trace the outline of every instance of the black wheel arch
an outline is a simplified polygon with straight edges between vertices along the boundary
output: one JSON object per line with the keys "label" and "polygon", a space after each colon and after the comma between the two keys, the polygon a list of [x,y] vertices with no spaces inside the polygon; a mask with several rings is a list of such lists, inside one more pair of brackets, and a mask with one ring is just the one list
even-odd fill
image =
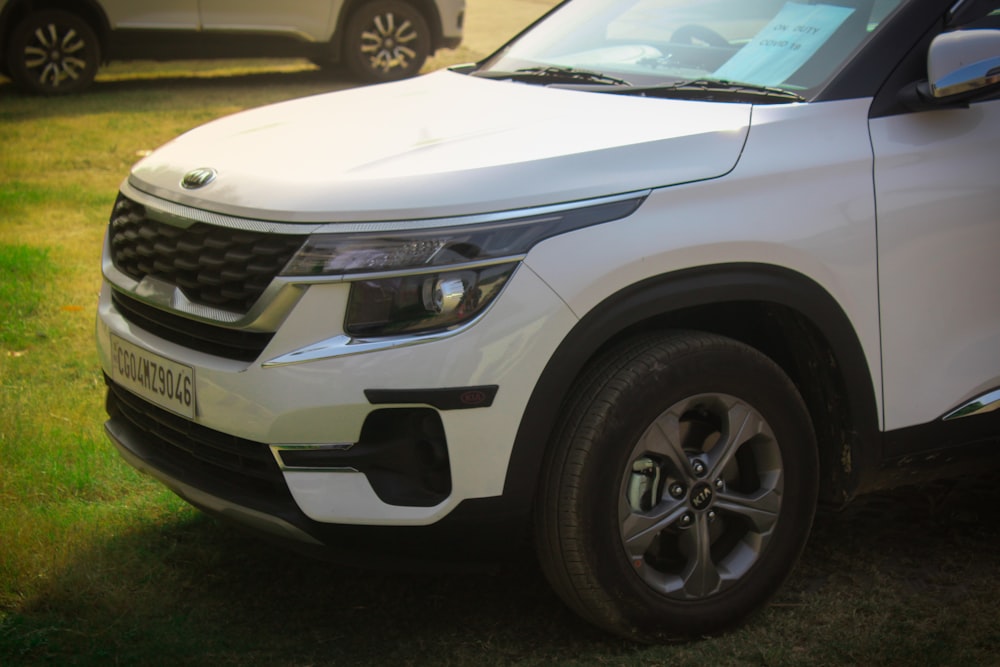
{"label": "black wheel arch", "polygon": [[612,295],[585,315],[558,347],[537,382],[521,420],[505,480],[504,497],[513,511],[526,516],[531,510],[544,457],[562,408],[551,397],[565,397],[595,355],[624,339],[649,330],[687,329],[721,334],[750,345],[773,359],[792,378],[808,407],[820,446],[821,478],[820,501],[838,507],[873,484],[881,457],[875,390],[864,353],[856,333],[843,309],[822,286],[800,273],[772,265],[728,264],[679,271],[645,280]]}
{"label": "black wheel arch", "polygon": [[107,45],[111,30],[110,24],[100,4],[94,0],[14,0],[6,5],[0,13],[0,58],[6,58],[6,46],[9,41],[11,32],[19,22],[32,13],[41,11],[58,10],[66,11],[75,14],[88,23],[94,31],[98,38],[102,61],[107,51]]}

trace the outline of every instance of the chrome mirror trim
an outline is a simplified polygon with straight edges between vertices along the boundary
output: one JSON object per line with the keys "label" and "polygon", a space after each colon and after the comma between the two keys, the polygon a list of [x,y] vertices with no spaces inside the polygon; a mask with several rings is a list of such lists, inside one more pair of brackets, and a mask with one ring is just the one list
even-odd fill
{"label": "chrome mirror trim", "polygon": [[933,39],[928,52],[928,79],[931,94],[936,100],[987,88],[1000,82],[1000,30],[990,29],[971,29],[944,33]]}

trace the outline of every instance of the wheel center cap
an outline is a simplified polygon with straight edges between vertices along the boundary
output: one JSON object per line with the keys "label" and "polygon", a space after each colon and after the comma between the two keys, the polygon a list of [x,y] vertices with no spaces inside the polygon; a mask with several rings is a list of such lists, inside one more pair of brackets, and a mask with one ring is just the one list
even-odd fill
{"label": "wheel center cap", "polygon": [[714,492],[711,486],[706,483],[700,483],[693,488],[690,495],[690,502],[693,509],[701,511],[705,509],[711,505],[714,498]]}

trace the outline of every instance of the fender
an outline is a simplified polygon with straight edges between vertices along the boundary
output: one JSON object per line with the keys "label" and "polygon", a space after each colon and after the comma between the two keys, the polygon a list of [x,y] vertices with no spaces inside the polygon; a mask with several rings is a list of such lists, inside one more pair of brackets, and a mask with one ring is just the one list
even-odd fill
{"label": "fender", "polygon": [[[556,350],[537,382],[519,426],[506,476],[503,503],[512,512],[523,514],[530,512],[542,463],[562,408],[552,397],[565,397],[586,365],[603,347],[624,336],[650,328],[712,328],[705,320],[684,315],[709,312],[705,307],[749,303],[774,305],[796,313],[822,335],[836,362],[845,390],[840,398],[852,418],[833,433],[838,439],[826,462],[838,473],[825,494],[828,501],[842,503],[870,484],[881,458],[876,397],[870,370],[861,345],[845,313],[829,293],[813,280],[799,273],[775,266],[756,264],[729,264],[689,269],[648,279],[610,296],[583,317]],[[724,335],[733,335],[724,327],[713,329]]]}

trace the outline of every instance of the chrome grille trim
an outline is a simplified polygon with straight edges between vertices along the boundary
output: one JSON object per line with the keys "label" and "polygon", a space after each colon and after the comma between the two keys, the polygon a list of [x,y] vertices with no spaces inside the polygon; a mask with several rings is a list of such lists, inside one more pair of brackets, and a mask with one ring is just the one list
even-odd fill
{"label": "chrome grille trim", "polygon": [[497,223],[520,218],[536,217],[622,201],[647,197],[652,190],[647,189],[575,201],[482,213],[447,217],[385,219],[381,221],[362,221],[322,219],[309,223],[248,218],[208,211],[169,201],[139,190],[126,181],[121,186],[121,193],[146,207],[151,217],[175,226],[188,225],[199,222],[240,230],[289,235],[320,233],[327,234],[348,234],[444,228],[477,224]]}
{"label": "chrome grille trim", "polygon": [[126,181],[120,189],[122,195],[146,207],[148,217],[175,227],[186,228],[199,222],[220,227],[264,234],[307,235],[320,229],[322,224],[299,224],[237,217],[204,210],[176,203],[150,195],[135,188]]}

